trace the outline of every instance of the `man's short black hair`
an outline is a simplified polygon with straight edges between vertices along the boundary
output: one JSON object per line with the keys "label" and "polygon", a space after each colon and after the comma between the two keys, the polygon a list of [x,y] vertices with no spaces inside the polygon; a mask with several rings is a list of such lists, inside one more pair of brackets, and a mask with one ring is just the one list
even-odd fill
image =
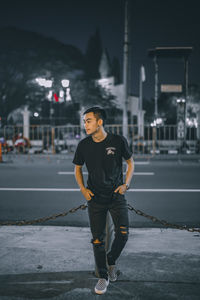
{"label": "man's short black hair", "polygon": [[103,125],[105,125],[106,119],[106,113],[104,109],[100,107],[96,106],[95,106],[93,107],[92,107],[86,110],[83,114],[84,115],[88,113],[93,112],[97,120],[102,119],[103,121]]}

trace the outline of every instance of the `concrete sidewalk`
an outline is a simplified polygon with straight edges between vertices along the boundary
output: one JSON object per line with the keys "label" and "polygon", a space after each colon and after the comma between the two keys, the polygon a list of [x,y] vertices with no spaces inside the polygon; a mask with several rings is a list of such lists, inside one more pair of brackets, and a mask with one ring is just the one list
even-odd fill
{"label": "concrete sidewalk", "polygon": [[6,226],[0,228],[0,300],[50,299],[54,300],[63,299],[82,299],[108,299],[119,300],[127,299],[138,300],[155,299],[164,300],[177,299],[200,300],[200,234],[171,229],[130,229],[129,240],[118,261],[118,267],[121,272],[118,281],[109,285],[107,293],[101,296],[95,295],[93,291],[97,280],[93,274],[94,268],[94,261],[92,249],[90,242],[91,236],[89,228],[50,226]]}

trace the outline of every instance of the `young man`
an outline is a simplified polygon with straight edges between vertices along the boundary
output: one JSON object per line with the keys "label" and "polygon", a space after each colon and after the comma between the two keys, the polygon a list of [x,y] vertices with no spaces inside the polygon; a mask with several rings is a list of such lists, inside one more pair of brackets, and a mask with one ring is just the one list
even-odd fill
{"label": "young man", "polygon": [[[104,126],[106,118],[106,113],[101,107],[92,107],[84,112],[84,124],[86,132],[88,136],[79,142],[75,154],[73,161],[75,165],[75,174],[76,180],[84,197],[88,202],[88,211],[92,236],[93,249],[96,263],[100,277],[95,287],[96,294],[102,294],[106,292],[109,281],[116,281],[117,277],[116,266],[116,261],[124,247],[128,238],[128,209],[126,200],[124,194],[129,187],[134,170],[134,165],[132,157],[132,153],[129,148],[126,139],[122,136],[108,133],[104,130]],[[104,241],[103,243],[106,223],[106,215],[109,210],[113,220],[115,231],[115,237],[109,253],[105,253]],[[87,186],[85,188],[82,171],[82,167],[85,162],[88,172],[88,177]],[[122,156],[126,160],[127,168],[125,182],[123,182]]]}

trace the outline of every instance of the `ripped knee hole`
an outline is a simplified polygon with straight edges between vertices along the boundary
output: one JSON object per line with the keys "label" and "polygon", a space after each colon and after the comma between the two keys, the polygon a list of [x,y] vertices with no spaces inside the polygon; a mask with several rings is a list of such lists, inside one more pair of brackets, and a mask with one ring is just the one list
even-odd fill
{"label": "ripped knee hole", "polygon": [[92,239],[91,242],[93,245],[97,246],[104,245],[104,242],[101,240],[97,238],[96,239]]}
{"label": "ripped knee hole", "polygon": [[120,226],[120,231],[122,235],[127,235],[128,233],[127,227],[123,226]]}

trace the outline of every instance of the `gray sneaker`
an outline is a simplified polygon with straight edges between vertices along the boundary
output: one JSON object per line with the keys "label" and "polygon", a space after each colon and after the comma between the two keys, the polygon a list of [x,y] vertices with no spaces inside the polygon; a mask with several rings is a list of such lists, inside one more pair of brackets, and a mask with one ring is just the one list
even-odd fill
{"label": "gray sneaker", "polygon": [[111,282],[113,282],[117,280],[118,275],[116,267],[116,265],[111,265],[109,266],[108,267],[108,277]]}
{"label": "gray sneaker", "polygon": [[107,287],[109,284],[109,279],[107,280],[103,278],[100,278],[97,283],[95,287],[95,293],[100,295],[105,293],[107,291]]}

